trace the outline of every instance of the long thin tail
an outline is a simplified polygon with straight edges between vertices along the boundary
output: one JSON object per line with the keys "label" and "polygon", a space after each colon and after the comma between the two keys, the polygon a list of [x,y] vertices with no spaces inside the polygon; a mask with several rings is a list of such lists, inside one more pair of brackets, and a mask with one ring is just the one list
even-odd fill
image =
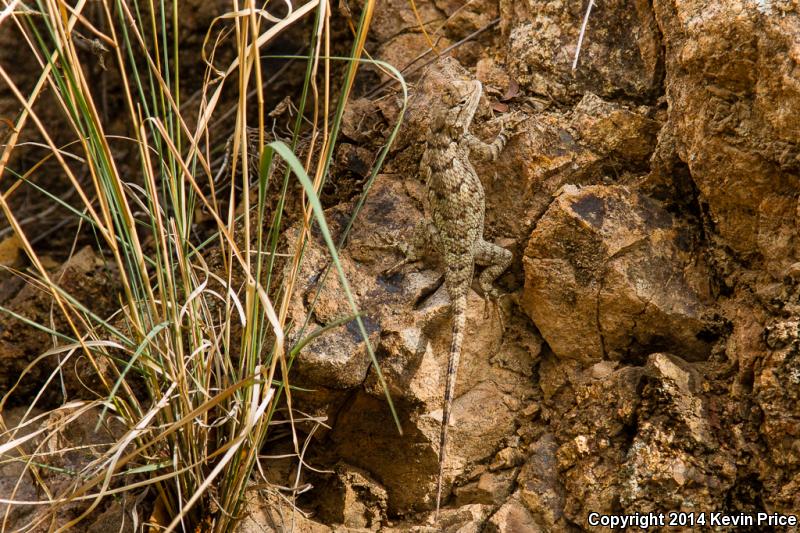
{"label": "long thin tail", "polygon": [[466,319],[466,296],[460,296],[452,303],[453,325],[451,346],[449,355],[440,438],[439,466],[437,485],[436,513],[434,518],[438,521],[443,485],[443,470],[446,454],[447,435],[451,408],[454,394],[457,374]]}

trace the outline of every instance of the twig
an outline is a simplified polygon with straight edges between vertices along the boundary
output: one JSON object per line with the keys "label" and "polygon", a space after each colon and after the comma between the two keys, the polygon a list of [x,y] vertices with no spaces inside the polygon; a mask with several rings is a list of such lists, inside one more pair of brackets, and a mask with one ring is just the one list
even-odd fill
{"label": "twig", "polygon": [[594,0],[589,0],[587,8],[583,21],[577,45],[575,56],[572,67],[572,71],[576,70],[581,48],[589,18],[592,8],[594,5]]}

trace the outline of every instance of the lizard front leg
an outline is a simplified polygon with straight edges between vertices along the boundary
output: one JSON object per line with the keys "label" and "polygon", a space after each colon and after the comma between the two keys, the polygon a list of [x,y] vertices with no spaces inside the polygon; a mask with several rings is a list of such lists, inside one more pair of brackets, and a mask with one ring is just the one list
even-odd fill
{"label": "lizard front leg", "polygon": [[405,257],[400,261],[385,271],[386,275],[391,276],[398,272],[404,265],[420,261],[431,249],[438,249],[438,232],[435,226],[431,221],[423,220],[418,223],[414,230],[412,239],[409,244],[402,244],[398,247],[400,251]]}
{"label": "lizard front leg", "polygon": [[489,299],[495,302],[501,297],[499,291],[493,286],[493,282],[506,270],[511,263],[513,256],[510,251],[502,247],[481,239],[476,243],[474,259],[476,264],[487,267],[481,273],[479,277],[479,284],[488,304]]}
{"label": "lizard front leg", "polygon": [[481,161],[495,161],[506,145],[508,140],[504,130],[501,131],[492,143],[485,143],[471,133],[467,132],[464,137],[464,141],[469,149],[472,156]]}

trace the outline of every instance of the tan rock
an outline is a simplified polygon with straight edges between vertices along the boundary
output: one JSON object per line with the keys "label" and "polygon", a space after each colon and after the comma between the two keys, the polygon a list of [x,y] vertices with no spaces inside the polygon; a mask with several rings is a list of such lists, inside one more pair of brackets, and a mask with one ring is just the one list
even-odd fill
{"label": "tan rock", "polygon": [[512,497],[505,502],[492,516],[487,523],[484,531],[488,533],[543,533],[548,530],[540,526],[524,505],[521,504],[518,498]]}
{"label": "tan rock", "polygon": [[615,0],[596,6],[591,15],[581,51],[577,70],[573,71],[572,66],[585,10],[585,4],[553,0],[526,2],[502,0],[500,7],[502,33],[507,40],[506,55],[510,73],[529,91],[564,100],[571,99],[586,91],[609,96],[621,93],[635,98],[656,93],[659,82],[660,41],[651,3],[638,0]]}
{"label": "tan rock", "polygon": [[558,477],[555,453],[558,447],[552,434],[546,434],[529,449],[529,459],[527,463],[522,469],[518,478],[519,498],[529,512],[548,528],[554,528],[557,524],[561,524],[565,500],[564,489]]}
{"label": "tan rock", "polygon": [[800,91],[794,75],[800,46],[796,38],[800,24],[800,14],[783,2],[766,2],[762,10],[747,1],[660,0],[654,3],[654,9],[665,47],[667,101],[669,110],[666,128],[675,146],[667,149],[680,163],[686,165],[715,226],[715,230],[736,254],[751,261],[763,261],[768,271],[777,277],[798,258],[796,193],[800,171],[800,130],[795,119],[800,109]]}
{"label": "tan rock", "polygon": [[708,358],[711,345],[705,338],[708,332],[703,319],[704,306],[698,294],[685,280],[684,271],[692,267],[681,227],[655,202],[623,186],[594,186],[581,188],[566,186],[532,233],[523,261],[526,274],[522,305],[554,352],[560,357],[592,362],[605,358],[629,360],[639,357],[658,347],[673,347],[692,359]]}
{"label": "tan rock", "polygon": [[649,108],[644,106],[634,107],[605,101],[593,94],[587,92],[572,111],[572,125],[581,143],[603,157],[609,157],[618,162],[641,164],[647,162],[655,147],[657,135],[662,125],[658,121],[648,117]]}
{"label": "tan rock", "polygon": [[770,350],[755,371],[753,387],[753,396],[764,418],[759,431],[767,443],[768,456],[762,458],[759,465],[765,483],[766,499],[776,511],[789,512],[800,503],[797,488],[800,483],[800,444],[800,378],[800,367],[796,355],[800,346],[800,319],[794,317],[786,319],[776,319],[769,324],[764,333],[766,343]]}
{"label": "tan rock", "polygon": [[458,487],[454,490],[456,507],[474,503],[496,505],[502,503],[510,494],[519,469],[508,469],[497,472],[485,472],[481,474],[477,481]]}
{"label": "tan rock", "polygon": [[318,521],[328,524],[339,524],[345,528],[354,529],[377,530],[386,519],[387,494],[385,489],[364,471],[340,462],[335,469],[335,474],[323,485],[318,487],[314,501],[314,506],[317,511],[315,517]]}
{"label": "tan rock", "polygon": [[433,513],[429,514],[423,524],[418,520],[395,524],[380,531],[386,533],[479,533],[492,511],[492,505],[468,504],[455,509],[442,509],[438,521],[434,523]]}
{"label": "tan rock", "polygon": [[736,477],[737,468],[733,458],[724,443],[718,440],[719,436],[713,431],[705,399],[702,395],[700,377],[690,363],[674,356],[654,354],[648,360],[645,370],[645,384],[641,394],[642,402],[639,408],[637,433],[625,457],[624,475],[620,502],[624,509],[637,509],[641,512],[666,511],[671,508],[717,508],[724,505],[726,491],[730,488]]}
{"label": "tan rock", "polygon": [[[50,275],[67,294],[74,295],[90,310],[100,316],[108,316],[117,305],[114,276],[99,256],[88,246],[79,250]],[[29,326],[7,313],[0,313],[0,393],[4,394],[14,385],[30,362],[52,346],[52,337],[43,331]],[[2,304],[7,308],[31,321],[70,335],[74,335],[51,295],[32,284],[25,284],[10,301]],[[105,390],[96,368],[79,352],[64,363],[60,375],[67,393],[72,398],[96,397],[94,391]],[[58,366],[59,360],[55,357],[47,357],[29,370],[17,386],[14,394],[22,400],[28,394],[37,394],[42,384]],[[40,406],[57,405],[61,400],[60,388],[50,386],[42,395]],[[108,370],[109,360],[102,358],[95,358],[100,372]]]}
{"label": "tan rock", "polygon": [[235,528],[235,533],[332,533],[332,528],[307,518],[303,512],[298,509],[293,509],[277,497],[264,498],[257,494],[251,493],[248,498],[245,509],[245,517]]}

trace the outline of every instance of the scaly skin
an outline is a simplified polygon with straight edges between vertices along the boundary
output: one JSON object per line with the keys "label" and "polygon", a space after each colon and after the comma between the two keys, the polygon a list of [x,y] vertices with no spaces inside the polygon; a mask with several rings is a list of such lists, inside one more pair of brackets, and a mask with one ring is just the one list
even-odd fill
{"label": "scaly skin", "polygon": [[468,132],[482,93],[481,82],[453,80],[448,84],[442,97],[443,106],[435,111],[427,135],[427,146],[419,167],[427,182],[428,197],[432,221],[422,222],[415,232],[415,238],[405,260],[391,269],[393,271],[403,264],[419,260],[426,247],[431,246],[441,255],[445,268],[445,285],[450,297],[453,320],[451,345],[449,355],[440,439],[439,468],[437,483],[436,520],[441,506],[444,462],[446,455],[447,435],[465,324],[466,303],[476,263],[485,267],[478,280],[486,298],[497,299],[498,293],[491,284],[511,264],[512,252],[483,239],[485,205],[485,197],[482,185],[470,161],[470,155],[485,160],[495,160],[508,140],[502,131],[492,144],[485,144]]}

